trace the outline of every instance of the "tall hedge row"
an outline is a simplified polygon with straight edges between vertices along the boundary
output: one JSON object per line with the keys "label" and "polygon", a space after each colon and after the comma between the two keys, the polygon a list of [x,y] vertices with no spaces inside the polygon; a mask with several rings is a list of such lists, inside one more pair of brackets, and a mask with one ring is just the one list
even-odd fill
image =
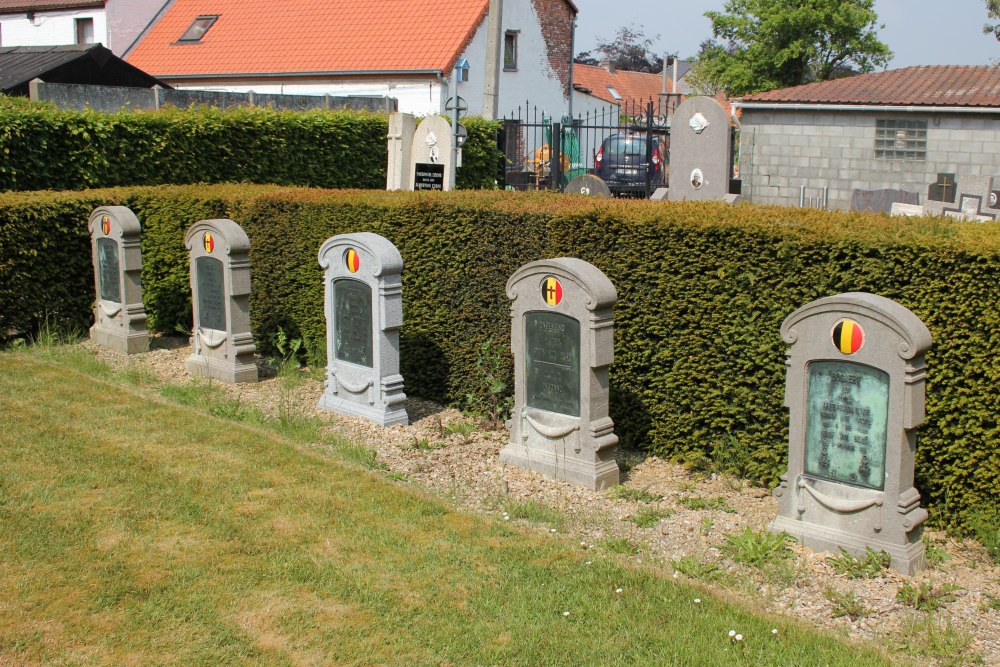
{"label": "tall hedge row", "polygon": [[[118,186],[239,182],[338,188],[385,189],[387,163],[387,115],[354,111],[277,111],[259,107],[168,109],[153,112],[125,111],[111,114],[87,111],[60,110],[50,105],[19,102],[0,96],[0,190],[72,190]],[[469,142],[464,151],[463,168],[458,171],[460,188],[494,188],[499,150],[496,145],[497,123],[478,119],[468,119]]]}
{"label": "tall hedge row", "polygon": [[[52,310],[83,325],[89,322],[85,304],[93,297],[85,225],[89,210],[99,202],[130,205],[144,224],[144,289],[153,324],[163,331],[191,322],[183,232],[196,220],[210,216],[230,216],[246,228],[252,244],[252,325],[263,346],[278,327],[303,339],[313,359],[325,358],[322,277],[315,255],[322,241],[338,232],[376,231],[396,243],[404,259],[403,371],[409,394],[458,403],[478,384],[478,350],[490,337],[509,347],[509,305],[503,292],[506,280],[518,266],[541,257],[577,256],[599,266],[617,287],[615,362],[611,373],[612,415],[622,441],[664,456],[711,457],[768,484],[784,469],[788,415],[782,407],[785,352],[778,330],[785,316],[810,300],[844,291],[870,291],[899,301],[927,322],[936,342],[928,357],[927,422],[919,433],[918,484],[937,524],[965,528],[977,512],[997,512],[995,494],[1000,485],[1000,358],[1000,304],[996,299],[1000,265],[1000,225],[973,225],[938,219],[891,219],[885,216],[701,203],[618,202],[542,194],[339,192],[227,187],[114,190],[76,194],[0,196],[0,330],[22,330]],[[24,258],[31,248],[58,253],[53,259],[37,263]]]}

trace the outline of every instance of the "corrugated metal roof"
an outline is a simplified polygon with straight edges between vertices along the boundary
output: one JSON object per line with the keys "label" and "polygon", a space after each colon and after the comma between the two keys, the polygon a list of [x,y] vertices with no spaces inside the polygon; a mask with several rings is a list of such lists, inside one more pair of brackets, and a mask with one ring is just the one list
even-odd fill
{"label": "corrugated metal roof", "polygon": [[838,104],[975,107],[1000,107],[1000,66],[915,66],[900,69],[866,74],[748,95],[742,98],[742,103],[751,106],[755,103]]}

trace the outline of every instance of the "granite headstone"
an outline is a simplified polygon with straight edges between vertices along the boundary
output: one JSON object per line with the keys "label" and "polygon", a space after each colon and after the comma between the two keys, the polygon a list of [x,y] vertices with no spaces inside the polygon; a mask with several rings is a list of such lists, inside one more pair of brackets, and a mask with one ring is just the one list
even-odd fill
{"label": "granite headstone", "polygon": [[146,324],[147,319],[142,298],[140,277],[142,262],[140,242],[141,230],[139,221],[129,208],[121,206],[108,206],[94,209],[87,225],[90,232],[96,296],[94,311],[95,324],[90,328],[90,338],[98,345],[127,354],[133,354],[147,351],[149,340]]}

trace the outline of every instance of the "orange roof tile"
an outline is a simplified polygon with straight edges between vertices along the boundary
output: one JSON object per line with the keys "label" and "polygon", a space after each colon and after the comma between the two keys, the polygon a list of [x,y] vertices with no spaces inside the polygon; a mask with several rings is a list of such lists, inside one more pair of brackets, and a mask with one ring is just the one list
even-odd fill
{"label": "orange roof tile", "polygon": [[[293,0],[176,0],[125,57],[129,63],[156,76],[230,75],[248,73],[284,73],[448,71],[486,16],[489,0]],[[197,43],[181,43],[177,41],[198,15],[219,15],[218,19]]]}
{"label": "orange roof tile", "polygon": [[[663,91],[663,75],[623,70],[617,70],[613,73],[602,67],[574,63],[573,77],[575,87],[587,88],[593,96],[613,104],[621,104],[625,106],[641,105],[651,99],[656,103],[659,94]],[[667,79],[665,92],[672,93],[672,81]],[[615,89],[623,99],[615,99],[608,87]]]}
{"label": "orange roof tile", "polygon": [[754,94],[743,97],[741,102],[751,104],[756,102],[785,103],[952,106],[959,107],[1000,107],[1000,66],[915,66],[900,69],[866,74]]}

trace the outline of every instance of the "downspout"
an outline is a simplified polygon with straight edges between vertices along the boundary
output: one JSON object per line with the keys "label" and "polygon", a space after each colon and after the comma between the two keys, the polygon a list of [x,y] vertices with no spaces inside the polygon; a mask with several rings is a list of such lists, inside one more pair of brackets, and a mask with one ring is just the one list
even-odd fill
{"label": "downspout", "polygon": [[447,99],[444,93],[450,89],[450,79],[443,76],[443,70],[437,70],[436,75],[440,88],[441,93],[439,99],[439,108],[438,115],[445,115],[445,107]]}

